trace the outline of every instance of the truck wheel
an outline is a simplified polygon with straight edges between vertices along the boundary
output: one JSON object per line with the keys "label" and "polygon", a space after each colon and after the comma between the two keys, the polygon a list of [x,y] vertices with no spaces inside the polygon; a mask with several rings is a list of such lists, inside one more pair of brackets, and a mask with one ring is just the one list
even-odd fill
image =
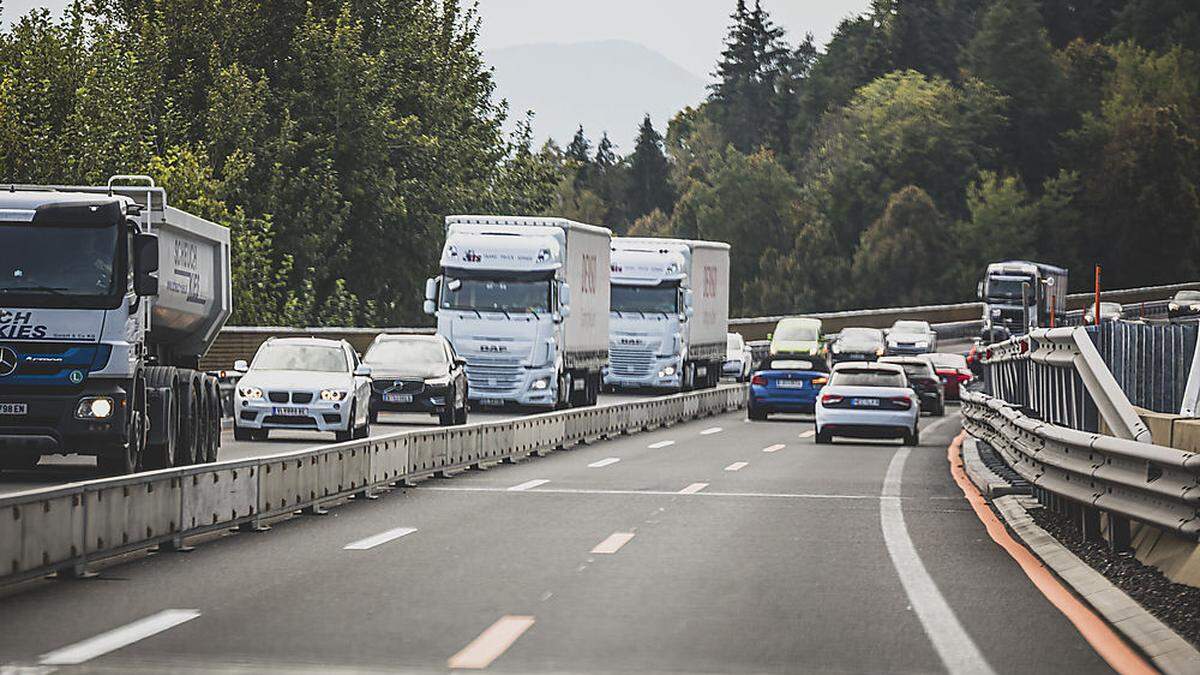
{"label": "truck wheel", "polygon": [[177,430],[175,466],[191,465],[201,461],[203,428],[202,411],[198,394],[197,380],[198,372],[188,369],[177,369],[174,390],[179,403],[178,407],[180,424]]}
{"label": "truck wheel", "polygon": [[562,410],[569,408],[571,405],[571,399],[570,397],[572,384],[570,374],[565,372],[558,376],[557,392],[555,409]]}
{"label": "truck wheel", "polygon": [[223,425],[223,413],[219,382],[216,377],[206,376],[205,381],[206,398],[208,402],[209,420],[209,427],[210,431],[206,453],[206,462],[217,462]]}
{"label": "truck wheel", "polygon": [[163,430],[158,443],[148,445],[143,456],[146,468],[153,469],[169,468],[176,465],[177,441],[181,421],[179,403],[175,388],[176,372],[175,367],[151,366],[146,369],[145,383],[147,388],[158,389],[168,389],[168,401],[163,410],[157,411],[154,419],[149,419],[151,429],[158,425]]}
{"label": "truck wheel", "polygon": [[128,440],[126,445],[101,449],[97,457],[97,466],[101,473],[109,475],[125,475],[138,471],[143,461],[143,451],[146,446],[147,432],[147,424],[146,381],[141,378],[136,378],[133,385],[132,398],[126,422],[127,423],[126,436]]}

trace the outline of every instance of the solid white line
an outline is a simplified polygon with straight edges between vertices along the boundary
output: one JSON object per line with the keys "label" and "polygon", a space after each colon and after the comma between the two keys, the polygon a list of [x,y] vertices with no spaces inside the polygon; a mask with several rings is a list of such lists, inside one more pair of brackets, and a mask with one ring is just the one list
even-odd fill
{"label": "solid white line", "polygon": [[634,538],[635,534],[626,532],[617,532],[612,534],[594,547],[590,552],[594,554],[613,554],[620,550],[624,545]]}
{"label": "solid white line", "polygon": [[369,537],[353,542],[344,546],[344,550],[367,550],[377,546],[394,540],[416,532],[417,528],[404,527],[400,527]]}
{"label": "solid white line", "polygon": [[815,436],[815,430],[810,429],[803,432],[798,436],[801,438],[809,438]]}
{"label": "solid white line", "polygon": [[678,494],[694,494],[699,492],[709,485],[708,483],[699,482],[690,484],[686,487],[680,490]]}
{"label": "solid white line", "polygon": [[668,447],[675,444],[675,441],[671,440],[658,441],[660,442],[653,443],[647,446],[650,449],[659,449],[663,448]]}
{"label": "solid white line", "polygon": [[533,616],[522,616],[506,615],[487,628],[474,640],[447,661],[450,669],[484,669],[507,650],[516,640],[534,624],[535,620]]}
{"label": "solid white line", "polygon": [[507,488],[508,491],[525,491],[545,484],[551,482],[547,479],[533,479]]}
{"label": "solid white line", "polygon": [[748,465],[748,462],[741,461],[743,462],[738,462],[732,463],[724,468],[725,471],[738,471]]}
{"label": "solid white line", "polygon": [[702,430],[699,435],[709,435],[719,433],[724,430],[722,427],[713,427]]}
{"label": "solid white line", "polygon": [[[534,495],[544,495],[567,494],[590,495],[675,496],[683,494],[705,497],[795,499],[842,500],[880,500],[879,495],[811,493],[781,493],[666,491],[636,490],[548,488],[521,492],[513,494]],[[417,486],[417,490],[452,492],[476,492],[480,493],[511,492],[505,488],[436,486],[425,487]],[[706,486],[706,483],[697,483],[688,486],[687,490],[694,485]]]}
{"label": "solid white line", "polygon": [[762,449],[762,452],[767,453],[773,453],[783,449],[787,446],[783,444],[777,444]]}
{"label": "solid white line", "polygon": [[881,494],[881,525],[887,550],[912,607],[947,670],[952,673],[993,673],[991,668],[955,615],[921,561],[907,530],[900,500],[903,469],[911,449],[903,447],[893,455],[887,470]]}
{"label": "solid white line", "polygon": [[119,649],[162,632],[200,616],[200,611],[193,609],[168,609],[74,644],[42,655],[38,661],[43,665],[77,665]]}
{"label": "solid white line", "polygon": [[620,461],[620,458],[610,457],[604,459],[593,462],[587,465],[590,468],[600,468],[608,466],[616,463]]}

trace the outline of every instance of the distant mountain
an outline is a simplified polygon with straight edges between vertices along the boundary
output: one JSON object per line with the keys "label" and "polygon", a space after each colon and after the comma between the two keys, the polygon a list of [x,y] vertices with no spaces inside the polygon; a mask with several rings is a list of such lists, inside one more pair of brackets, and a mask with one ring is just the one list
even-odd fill
{"label": "distant mountain", "polygon": [[565,147],[581,122],[594,147],[605,130],[618,148],[618,155],[631,152],[637,128],[645,114],[649,112],[659,133],[665,133],[668,120],[683,107],[698,103],[705,95],[705,81],[657,52],[637,43],[622,41],[603,41],[572,44],[533,44],[488,50],[484,56],[496,70],[497,98],[508,99],[510,106],[509,129],[530,109],[536,112],[534,130],[539,143],[550,136]]}

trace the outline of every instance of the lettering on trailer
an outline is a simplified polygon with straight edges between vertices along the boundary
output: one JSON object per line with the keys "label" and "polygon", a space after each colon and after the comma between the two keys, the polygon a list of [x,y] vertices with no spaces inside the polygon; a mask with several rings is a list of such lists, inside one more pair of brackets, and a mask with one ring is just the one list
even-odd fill
{"label": "lettering on trailer", "polygon": [[580,292],[590,295],[595,295],[597,292],[597,268],[598,260],[596,255],[592,254],[582,254],[581,277],[581,287]]}
{"label": "lettering on trailer", "polygon": [[48,331],[47,326],[33,323],[33,313],[29,311],[12,311],[0,309],[0,338],[7,339],[41,339],[46,337]]}
{"label": "lettering on trailer", "polygon": [[718,294],[719,271],[716,266],[705,266],[703,269],[703,281],[702,296],[705,298],[715,298]]}
{"label": "lettering on trailer", "polygon": [[208,303],[208,299],[204,297],[202,279],[199,262],[199,249],[198,244],[181,239],[175,239],[173,249],[174,275],[178,278],[167,280],[166,284],[169,291],[185,296],[186,302],[203,305]]}

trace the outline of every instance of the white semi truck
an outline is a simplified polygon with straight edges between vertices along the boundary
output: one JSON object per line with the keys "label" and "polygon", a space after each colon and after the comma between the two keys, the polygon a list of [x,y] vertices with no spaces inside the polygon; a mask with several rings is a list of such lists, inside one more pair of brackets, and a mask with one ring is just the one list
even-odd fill
{"label": "white semi truck", "polygon": [[105,186],[13,186],[0,192],[0,469],[31,469],[42,455],[73,453],[96,456],[101,471],[118,474],[216,460],[221,432],[221,404],[217,379],[198,370],[200,359],[215,340],[231,311],[231,284],[228,229],[168,206],[165,192],[145,176],[117,176]]}
{"label": "white semi truck", "polygon": [[677,390],[711,387],[718,383],[726,355],[729,305],[730,246],[724,243],[656,238],[614,238],[611,267],[610,363],[605,373],[605,386],[612,388],[659,388]]}
{"label": "white semi truck", "polygon": [[983,304],[981,338],[988,343],[1004,340],[1011,336],[1026,334],[1030,328],[1050,326],[1065,315],[1068,286],[1068,270],[1048,264],[1019,260],[990,263],[978,285],[978,295]]}
{"label": "white semi truck", "polygon": [[601,386],[601,371],[608,358],[610,230],[559,218],[490,216],[451,216],[446,218],[446,240],[440,261],[441,275],[426,282],[425,312],[437,316],[438,333],[446,337],[466,363],[469,401],[484,406],[513,405],[558,408],[596,404]]}

